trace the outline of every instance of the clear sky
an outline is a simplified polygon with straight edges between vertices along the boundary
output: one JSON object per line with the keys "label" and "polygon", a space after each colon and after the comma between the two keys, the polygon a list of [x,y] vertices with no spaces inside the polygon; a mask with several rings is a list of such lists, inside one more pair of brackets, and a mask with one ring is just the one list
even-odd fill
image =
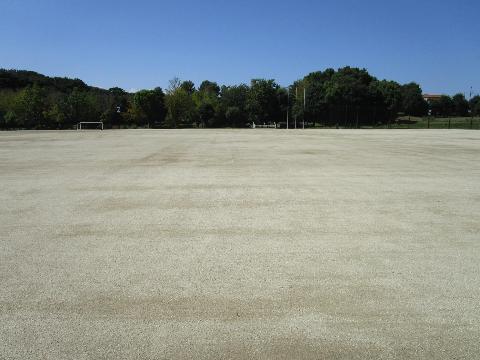
{"label": "clear sky", "polygon": [[469,94],[471,85],[476,93],[480,92],[480,0],[336,0],[315,1],[301,0],[223,0],[166,0],[0,0],[0,67],[34,70],[48,75],[78,77],[90,84],[106,88],[116,86],[129,90],[167,86],[168,80],[176,76],[194,81],[197,85],[205,78],[222,84],[247,83],[254,77],[273,78],[284,86],[312,71],[349,65],[367,68],[374,76],[404,82],[417,81],[427,92],[452,94],[458,92]]}

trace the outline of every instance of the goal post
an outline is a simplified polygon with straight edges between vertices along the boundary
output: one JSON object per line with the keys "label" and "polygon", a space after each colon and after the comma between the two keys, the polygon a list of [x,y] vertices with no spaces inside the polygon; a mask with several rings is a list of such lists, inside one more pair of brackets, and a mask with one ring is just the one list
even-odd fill
{"label": "goal post", "polygon": [[279,128],[279,124],[275,123],[271,124],[257,124],[254,122],[253,121],[251,127],[252,129],[263,128],[273,128],[275,129]]}
{"label": "goal post", "polygon": [[88,126],[91,125],[99,125],[101,130],[104,130],[104,123],[100,121],[98,122],[79,122],[77,125],[77,130],[84,130],[86,126],[87,130],[88,128]]}

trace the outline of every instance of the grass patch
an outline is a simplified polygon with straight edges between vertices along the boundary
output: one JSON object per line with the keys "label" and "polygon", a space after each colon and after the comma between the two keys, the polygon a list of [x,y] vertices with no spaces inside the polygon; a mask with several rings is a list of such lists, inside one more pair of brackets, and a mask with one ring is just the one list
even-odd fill
{"label": "grass patch", "polygon": [[449,129],[447,128],[456,129],[480,129],[480,117],[452,117],[448,118],[426,117],[402,117],[397,120],[397,122],[391,124],[391,128],[420,129]]}

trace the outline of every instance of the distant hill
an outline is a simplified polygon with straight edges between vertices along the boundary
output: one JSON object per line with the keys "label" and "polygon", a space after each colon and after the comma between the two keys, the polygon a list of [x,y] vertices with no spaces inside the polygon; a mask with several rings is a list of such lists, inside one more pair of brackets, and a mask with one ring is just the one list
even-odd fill
{"label": "distant hill", "polygon": [[73,79],[65,77],[50,77],[33,71],[6,69],[0,69],[0,90],[17,90],[36,84],[40,87],[53,91],[57,91],[63,93],[69,93],[75,88],[82,90],[92,90],[102,92],[107,90],[89,86],[79,79]]}
{"label": "distant hill", "polygon": [[118,88],[106,89],[90,86],[81,80],[62,77],[49,77],[33,71],[0,69],[0,129],[72,129],[77,122],[84,121],[104,121],[109,127],[121,125],[123,117],[127,125],[133,123],[132,116],[127,118],[126,113],[130,106],[132,95]]}

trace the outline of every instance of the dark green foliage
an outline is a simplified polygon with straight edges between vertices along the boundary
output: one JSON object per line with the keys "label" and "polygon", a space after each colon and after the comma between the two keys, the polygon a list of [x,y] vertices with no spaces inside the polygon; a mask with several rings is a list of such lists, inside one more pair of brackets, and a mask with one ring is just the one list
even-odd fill
{"label": "dark green foliage", "polygon": [[470,107],[472,114],[476,116],[480,116],[480,96],[476,95],[478,96],[473,97],[469,102]]}
{"label": "dark green foliage", "polygon": [[402,110],[406,115],[419,116],[423,116],[427,114],[428,110],[428,105],[424,99],[423,100],[422,91],[419,85],[415,83],[409,83],[401,87],[402,103]]}
{"label": "dark green foliage", "polygon": [[[346,67],[338,70],[328,69],[323,72],[315,72],[308,75],[303,79],[296,82],[290,88],[290,100],[293,118],[303,122],[303,118],[308,122],[325,126],[333,126],[356,127],[391,122],[402,110],[409,111],[417,111],[412,101],[404,103],[404,97],[401,85],[395,82],[384,80],[380,81],[373,77],[364,69]],[[412,85],[413,89],[407,86],[404,92],[410,92],[415,95],[413,100],[418,100],[418,93],[420,98],[420,106],[424,106],[421,91]],[[405,110],[405,105],[411,108]]]}
{"label": "dark green foliage", "polygon": [[215,125],[215,109],[213,105],[211,103],[207,102],[203,102],[199,105],[198,110],[198,112],[200,123],[203,127],[211,127]]}
{"label": "dark green foliage", "polygon": [[[400,115],[423,116],[427,114],[429,105],[423,99],[421,87],[415,83],[401,85],[393,81],[379,80],[369,74],[366,69],[345,67],[337,70],[331,69],[311,73],[286,88],[280,87],[274,80],[254,79],[250,85],[220,86],[215,82],[204,80],[197,89],[192,81],[181,81],[177,78],[172,80],[166,94],[159,88],[144,90],[131,94],[117,87],[106,90],[88,86],[82,80],[46,76],[30,71],[0,70],[0,128],[71,129],[80,121],[103,121],[107,128],[138,127],[245,127],[252,123],[267,124],[279,123],[285,125],[288,117],[291,128],[295,120],[300,127],[304,122],[309,126],[333,126],[350,127],[392,125]],[[469,103],[461,93],[452,98],[445,96],[430,105],[431,114],[438,116],[457,116],[480,115],[480,97],[474,97]]]}
{"label": "dark green foliage", "polygon": [[455,105],[453,101],[449,96],[443,95],[437,100],[431,102],[430,106],[431,114],[434,116],[450,116],[454,114],[455,110]]}
{"label": "dark green foliage", "polygon": [[455,95],[452,98],[454,108],[454,112],[456,116],[458,116],[463,117],[468,115],[469,109],[469,104],[464,95],[460,93]]}
{"label": "dark green foliage", "polygon": [[116,87],[108,89],[109,93],[107,97],[104,97],[102,107],[103,111],[100,118],[104,123],[105,126],[109,128],[119,128],[123,126],[127,126],[129,122],[128,118],[130,114],[131,106],[131,95],[126,92],[123,89]]}
{"label": "dark green foliage", "polygon": [[403,109],[403,102],[402,89],[401,85],[393,81],[381,80],[383,81],[373,81],[370,87],[370,93],[373,98],[373,105],[372,124],[383,123],[391,123]]}
{"label": "dark green foliage", "polygon": [[79,79],[73,79],[57,77],[48,77],[32,71],[0,69],[0,90],[5,89],[11,89],[16,90],[24,88],[35,83],[42,88],[46,88],[50,91],[66,92],[71,91],[75,88],[81,89],[85,89],[89,88],[84,82]]}
{"label": "dark green foliage", "polygon": [[250,121],[258,124],[265,123],[272,123],[281,119],[281,110],[278,97],[279,85],[273,80],[257,79],[253,79],[249,90],[247,96],[246,108]]}
{"label": "dark green foliage", "polygon": [[171,87],[167,93],[166,98],[167,115],[166,120],[166,126],[172,128],[181,128],[193,126],[196,122],[196,107],[192,95],[182,87]]}
{"label": "dark green foliage", "polygon": [[112,90],[112,94],[106,90],[88,86],[80,80],[45,76],[31,71],[0,70],[0,113],[4,114],[0,126],[4,128],[60,129],[71,128],[80,121],[98,121],[101,117],[103,112],[107,112],[109,105],[113,100],[115,92],[122,89]]}
{"label": "dark green foliage", "polygon": [[0,70],[0,127],[9,129],[16,128],[49,129],[72,129],[76,123],[83,121],[95,121],[104,120],[107,127],[124,125],[124,119],[132,101],[132,96],[119,88],[114,88],[107,90],[88,86],[79,79],[53,78],[29,71]]}
{"label": "dark green foliage", "polygon": [[23,126],[27,128],[41,129],[48,127],[45,121],[44,113],[46,109],[46,100],[45,93],[36,83],[33,86],[29,85],[18,94],[14,105],[14,109],[18,126]]}
{"label": "dark green foliage", "polygon": [[192,95],[195,91],[195,86],[193,82],[188,80],[189,81],[186,81],[182,82],[180,86],[187,94]]}
{"label": "dark green foliage", "polygon": [[219,112],[225,116],[225,126],[232,127],[245,127],[248,121],[247,106],[247,99],[249,88],[246,84],[240,84],[242,85],[230,86],[222,86],[220,93],[220,107]]}
{"label": "dark green foliage", "polygon": [[296,83],[290,89],[290,102],[294,109],[293,114],[300,118],[303,116],[303,87],[305,87],[305,101],[306,109],[305,118],[315,123],[319,123],[325,126],[330,123],[330,110],[333,104],[327,100],[327,91],[329,87],[333,85],[332,81],[332,77],[335,72],[333,69],[328,69],[324,71],[319,71],[311,73],[304,78],[302,83]]}
{"label": "dark green foliage", "polygon": [[153,126],[160,127],[164,125],[165,118],[166,114],[164,94],[161,88],[158,87],[153,90],[142,90],[136,93],[133,98],[133,105],[136,111],[138,118],[139,125],[144,126]]}
{"label": "dark green foliage", "polygon": [[201,92],[209,94],[213,96],[217,96],[218,97],[220,93],[220,88],[216,82],[213,82],[206,80],[202,82],[199,88],[199,92]]}
{"label": "dark green foliage", "polygon": [[232,106],[227,108],[225,114],[226,122],[230,127],[234,128],[239,127],[243,127],[245,124],[245,120],[246,120],[243,112],[236,106]]}
{"label": "dark green foliage", "polygon": [[224,126],[224,118],[222,113],[220,110],[220,102],[219,95],[220,89],[217,83],[206,80],[202,82],[198,90],[193,94],[193,98],[196,109],[196,118],[195,125],[201,127],[219,127]]}

